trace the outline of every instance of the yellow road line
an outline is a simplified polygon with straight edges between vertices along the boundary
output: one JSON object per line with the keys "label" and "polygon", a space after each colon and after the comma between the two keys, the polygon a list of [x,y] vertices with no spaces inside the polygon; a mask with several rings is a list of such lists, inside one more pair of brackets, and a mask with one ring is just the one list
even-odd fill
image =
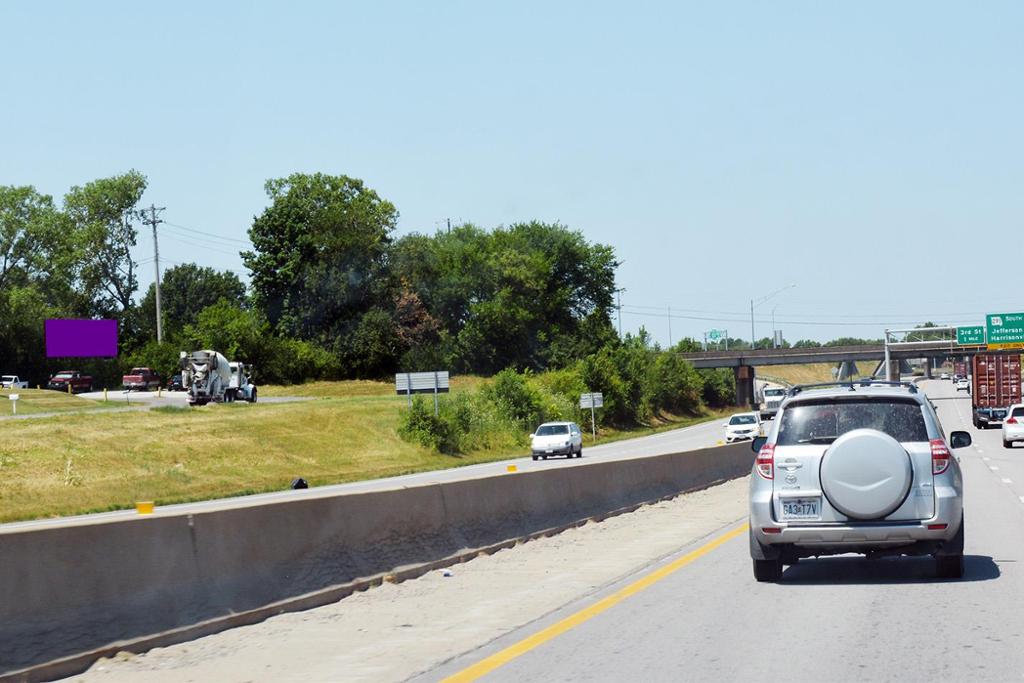
{"label": "yellow road line", "polygon": [[747,531],[749,525],[743,524],[651,573],[593,604],[469,667],[445,679],[443,683],[466,683],[474,681],[543,644],[600,614],[626,599],[646,589],[739,535]]}

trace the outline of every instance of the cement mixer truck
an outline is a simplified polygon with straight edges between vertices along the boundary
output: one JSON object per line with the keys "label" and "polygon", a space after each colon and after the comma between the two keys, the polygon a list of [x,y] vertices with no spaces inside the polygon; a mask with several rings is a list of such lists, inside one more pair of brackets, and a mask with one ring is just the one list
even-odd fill
{"label": "cement mixer truck", "polygon": [[256,387],[250,383],[251,367],[240,363],[231,363],[221,354],[212,350],[203,350],[189,353],[183,351],[180,355],[180,364],[182,372],[182,385],[187,394],[188,405],[204,405],[210,402],[232,402],[239,398],[255,403],[257,394]]}

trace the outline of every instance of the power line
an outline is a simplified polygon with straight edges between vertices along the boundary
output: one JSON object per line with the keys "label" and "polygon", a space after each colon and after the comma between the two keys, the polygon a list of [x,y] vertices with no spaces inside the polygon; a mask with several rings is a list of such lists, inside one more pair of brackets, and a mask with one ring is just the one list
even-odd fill
{"label": "power line", "polygon": [[[195,247],[195,241],[189,238],[178,235],[165,233],[165,238],[181,244]],[[208,245],[203,245],[203,249],[229,255],[238,257],[240,253],[239,251],[228,251],[226,248],[222,249],[221,246],[227,246],[225,245],[217,245],[215,246],[206,244]]]}
{"label": "power line", "polygon": [[[804,325],[813,326],[855,326],[853,327],[908,325],[919,324],[921,320],[903,321],[892,320],[882,321],[876,320],[861,322],[839,321],[787,320],[776,320],[780,324]],[[683,315],[672,313],[671,318],[712,322],[747,322],[748,318],[732,318]],[[644,317],[666,318],[670,316],[665,313],[659,313],[643,311],[632,311],[628,310],[631,306],[623,306],[623,312],[629,315]],[[951,323],[968,323],[972,320],[958,319],[945,319],[944,322]],[[765,323],[771,322],[769,317],[764,319],[756,319],[756,322]]]}
{"label": "power line", "polygon": [[172,227],[202,236],[250,246],[253,246],[249,239],[242,240],[235,238],[227,237],[204,231],[198,230],[177,224],[168,222],[165,221],[165,224]]}

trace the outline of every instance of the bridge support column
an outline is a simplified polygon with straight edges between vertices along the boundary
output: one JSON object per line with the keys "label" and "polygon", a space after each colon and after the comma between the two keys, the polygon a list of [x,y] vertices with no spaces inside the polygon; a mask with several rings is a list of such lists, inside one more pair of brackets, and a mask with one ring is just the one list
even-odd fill
{"label": "bridge support column", "polygon": [[752,408],[757,408],[757,402],[755,388],[755,372],[752,366],[741,365],[734,368],[734,375],[736,383],[736,405],[740,407],[749,406]]}
{"label": "bridge support column", "polygon": [[924,377],[927,379],[933,379],[933,359],[930,357],[926,357],[924,360]]}

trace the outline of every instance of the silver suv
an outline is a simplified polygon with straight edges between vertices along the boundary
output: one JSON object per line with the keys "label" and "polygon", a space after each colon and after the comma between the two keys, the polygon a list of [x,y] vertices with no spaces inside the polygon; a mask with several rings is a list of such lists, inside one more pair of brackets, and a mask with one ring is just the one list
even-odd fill
{"label": "silver suv", "polygon": [[913,384],[868,382],[799,386],[791,388],[768,435],[752,441],[756,457],[750,484],[750,549],[756,581],[778,581],[786,564],[794,564],[802,557],[855,553],[876,557],[884,555],[933,555],[939,577],[958,578],[963,575],[963,486],[961,470],[950,450],[971,445],[970,434],[954,430],[947,441],[932,404]]}

